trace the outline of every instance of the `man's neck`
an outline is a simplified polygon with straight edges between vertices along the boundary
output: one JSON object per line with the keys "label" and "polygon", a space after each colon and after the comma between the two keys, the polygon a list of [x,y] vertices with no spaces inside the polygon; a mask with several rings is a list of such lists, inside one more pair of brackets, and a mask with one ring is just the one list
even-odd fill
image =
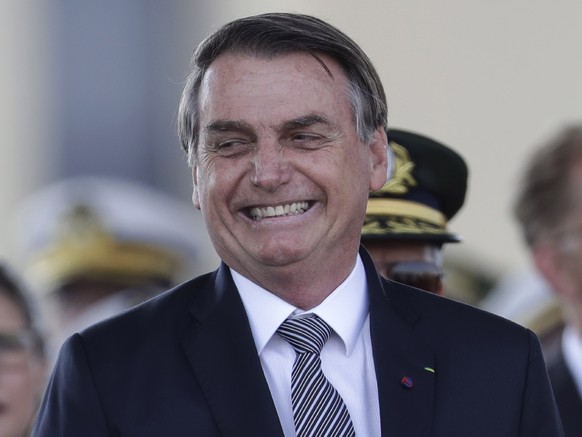
{"label": "man's neck", "polygon": [[256,272],[234,269],[250,280],[294,306],[303,310],[308,310],[317,306],[335,290],[348,276],[355,266],[357,254],[350,259],[346,259],[332,264],[328,262],[323,265],[312,263],[306,265],[274,266],[270,268],[263,268]]}

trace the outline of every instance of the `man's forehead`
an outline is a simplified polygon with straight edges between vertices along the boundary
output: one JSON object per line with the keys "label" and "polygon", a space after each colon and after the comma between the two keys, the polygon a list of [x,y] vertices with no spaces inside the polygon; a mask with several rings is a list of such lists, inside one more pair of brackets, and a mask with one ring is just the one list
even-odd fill
{"label": "man's forehead", "polygon": [[[335,59],[328,55],[321,53],[315,53],[300,51],[293,51],[291,52],[274,55],[268,55],[237,53],[228,52],[220,55],[210,64],[203,77],[203,83],[207,84],[212,81],[220,75],[229,74],[235,74],[243,67],[249,69],[256,67],[257,72],[261,72],[266,67],[280,66],[282,73],[289,72],[288,64],[294,63],[293,70],[299,72],[322,73],[326,80],[333,80],[338,76],[344,75],[343,69]],[[315,78],[324,79],[319,74],[312,76]]]}
{"label": "man's forehead", "polygon": [[270,119],[270,125],[274,124],[275,114],[283,115],[275,123],[300,123],[329,122],[325,114],[336,106],[339,98],[348,100],[348,95],[345,91],[347,82],[345,76],[341,76],[341,67],[330,58],[326,62],[334,62],[330,67],[333,75],[329,74],[318,61],[308,53],[295,52],[288,54],[270,58],[236,54],[224,54],[211,64],[204,77],[199,92],[199,105],[203,129],[212,125],[233,127],[235,123],[253,116],[247,110],[252,107],[256,111],[256,102],[260,101],[268,110],[266,114]]}

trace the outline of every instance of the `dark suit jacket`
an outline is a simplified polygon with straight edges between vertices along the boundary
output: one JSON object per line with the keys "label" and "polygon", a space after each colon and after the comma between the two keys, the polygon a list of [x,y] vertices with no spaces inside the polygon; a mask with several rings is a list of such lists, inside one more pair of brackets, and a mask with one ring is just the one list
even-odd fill
{"label": "dark suit jacket", "polygon": [[557,347],[553,352],[549,354],[547,359],[548,365],[548,370],[551,382],[564,429],[564,433],[566,437],[582,437],[582,399],[578,391],[571,373],[566,363],[561,347]]}
{"label": "dark suit jacket", "polygon": [[[138,437],[159,436],[283,436],[281,427],[258,357],[245,311],[228,269],[223,264],[217,271],[197,278],[121,315],[72,336],[63,347],[42,404],[33,435],[50,437],[133,436]],[[376,272],[368,255],[362,250],[370,297],[371,334],[379,395],[382,434],[391,437],[554,437],[562,434],[539,343],[531,332],[508,321],[454,301],[381,279]],[[405,375],[412,379],[413,388],[406,388],[400,382]]]}

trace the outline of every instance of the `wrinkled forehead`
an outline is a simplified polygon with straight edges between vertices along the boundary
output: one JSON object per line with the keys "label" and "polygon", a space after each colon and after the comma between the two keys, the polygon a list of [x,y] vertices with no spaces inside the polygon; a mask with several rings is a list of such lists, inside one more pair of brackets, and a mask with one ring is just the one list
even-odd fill
{"label": "wrinkled forehead", "polygon": [[263,68],[291,59],[301,59],[305,65],[310,65],[319,66],[320,71],[332,79],[339,77],[345,78],[347,76],[345,70],[337,60],[328,54],[308,51],[294,50],[278,53],[268,53],[242,52],[226,51],[216,58],[208,67],[202,77],[202,83],[206,82],[214,76],[218,70],[224,69],[228,67],[232,68],[236,71],[238,65],[243,63],[247,65],[252,64],[256,64],[258,68]]}
{"label": "wrinkled forehead", "polygon": [[303,103],[318,98],[327,98],[329,102],[342,100],[349,101],[348,82],[339,64],[331,58],[316,59],[308,53],[294,52],[289,54],[273,57],[266,57],[231,53],[222,55],[214,61],[204,75],[200,88],[198,106],[203,120],[209,111],[214,111],[220,106],[220,112],[230,112],[240,108],[241,104],[251,106],[253,100],[261,99],[273,109],[277,108],[295,106],[301,103],[298,99],[298,94],[303,93],[304,97]]}

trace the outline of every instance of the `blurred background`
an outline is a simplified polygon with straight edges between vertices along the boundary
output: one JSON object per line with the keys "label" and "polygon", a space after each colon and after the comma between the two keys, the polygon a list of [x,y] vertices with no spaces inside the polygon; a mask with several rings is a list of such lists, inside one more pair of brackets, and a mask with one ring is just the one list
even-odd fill
{"label": "blurred background", "polygon": [[[466,300],[477,303],[501,279],[528,267],[529,260],[509,211],[519,172],[528,153],[563,126],[582,117],[582,25],[582,1],[492,0],[487,2],[470,0],[359,0],[288,0],[230,0],[195,1],[113,0],[85,1],[3,0],[0,4],[0,51],[3,57],[0,72],[0,124],[2,155],[0,162],[0,256],[18,265],[18,251],[13,245],[15,235],[28,232],[22,221],[14,225],[14,214],[24,199],[41,188],[65,178],[93,175],[128,179],[160,191],[190,206],[191,186],[190,173],[174,132],[176,108],[193,49],[203,37],[231,19],[268,11],[289,11],[313,14],[330,21],[355,39],[369,54],[384,81],[389,103],[389,125],[433,136],[461,153],[468,162],[470,172],[467,202],[449,227],[464,237],[464,243],[447,247],[444,256],[454,282],[475,292]],[[191,274],[212,269],[217,262],[199,218],[191,231],[196,234],[201,256]],[[200,214],[191,206],[193,216]]]}

